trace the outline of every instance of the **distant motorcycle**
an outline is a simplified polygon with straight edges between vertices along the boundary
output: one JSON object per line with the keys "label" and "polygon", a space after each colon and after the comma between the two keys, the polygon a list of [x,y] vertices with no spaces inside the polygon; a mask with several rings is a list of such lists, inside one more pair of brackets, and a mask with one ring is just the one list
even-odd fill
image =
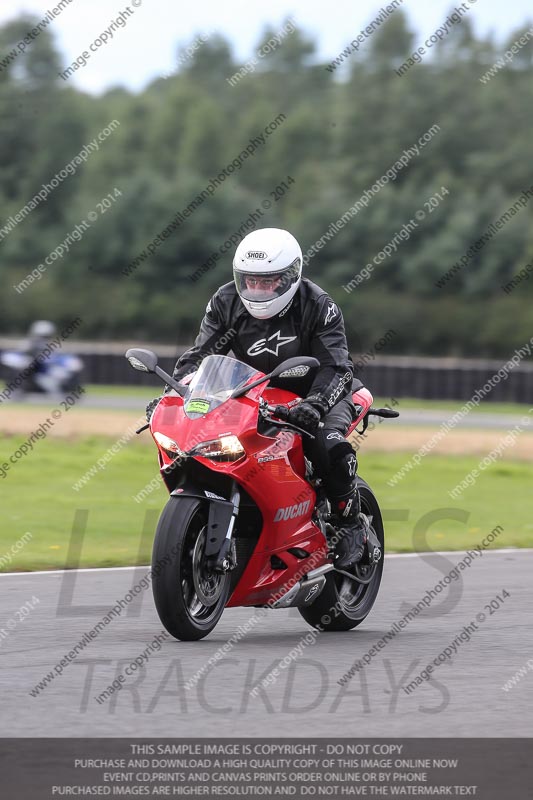
{"label": "distant motorcycle", "polygon": [[[200,640],[214,629],[225,607],[248,606],[278,608],[297,607],[307,623],[321,630],[346,631],[359,625],[370,612],[378,592],[383,567],[384,533],[380,509],[371,488],[358,476],[363,511],[372,521],[364,556],[352,574],[336,569],[331,558],[336,533],[329,503],[311,464],[304,457],[301,437],[309,434],[288,421],[289,406],[299,401],[292,392],[267,386],[271,378],[298,377],[320,366],[316,359],[304,357],[291,358],[266,375],[233,358],[220,355],[207,356],[188,385],[178,383],[158,366],[155,353],[133,348],[125,354],[133,368],[156,374],[175,390],[161,398],[148,426],[158,448],[159,467],[170,496],[159,521],[153,548],[152,581],[155,604],[163,626],[175,637],[182,640]],[[363,387],[352,395],[357,411],[350,433],[360,421],[366,431],[369,416],[397,417],[399,413],[390,409],[372,409],[372,394]]]}
{"label": "distant motorcycle", "polygon": [[35,359],[28,353],[12,351],[5,351],[0,354],[0,363],[5,369],[5,377],[7,385],[16,384],[11,397],[21,396],[31,393],[59,394],[63,395],[75,389],[80,385],[81,375],[84,365],[80,358],[71,354],[53,354],[41,362],[35,363]]}

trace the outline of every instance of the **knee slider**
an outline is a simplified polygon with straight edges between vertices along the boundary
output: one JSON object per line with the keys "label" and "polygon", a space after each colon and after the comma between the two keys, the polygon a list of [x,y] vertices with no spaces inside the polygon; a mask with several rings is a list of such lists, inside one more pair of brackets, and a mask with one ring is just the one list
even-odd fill
{"label": "knee slider", "polygon": [[350,444],[346,441],[342,442],[337,442],[329,452],[330,475],[326,482],[327,488],[331,488],[332,492],[343,496],[347,493],[353,492],[356,481],[356,476],[358,464],[356,455]]}
{"label": "knee slider", "polygon": [[337,442],[329,450],[329,458],[331,466],[342,467],[348,471],[348,465],[355,463],[355,470],[350,474],[354,475],[357,468],[357,457],[351,445],[347,440],[342,442]]}

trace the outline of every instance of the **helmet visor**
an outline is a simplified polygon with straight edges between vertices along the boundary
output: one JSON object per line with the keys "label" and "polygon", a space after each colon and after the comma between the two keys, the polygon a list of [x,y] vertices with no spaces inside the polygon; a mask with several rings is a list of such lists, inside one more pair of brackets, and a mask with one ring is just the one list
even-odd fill
{"label": "helmet visor", "polygon": [[271,273],[259,272],[248,272],[234,268],[234,278],[237,290],[241,298],[253,302],[267,302],[282,296],[296,283],[300,275],[301,260],[297,258],[290,266],[283,270]]}

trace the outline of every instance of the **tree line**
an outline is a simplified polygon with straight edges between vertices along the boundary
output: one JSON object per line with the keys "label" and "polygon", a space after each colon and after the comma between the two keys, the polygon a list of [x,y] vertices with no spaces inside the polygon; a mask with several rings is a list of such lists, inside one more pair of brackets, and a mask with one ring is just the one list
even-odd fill
{"label": "tree line", "polygon": [[306,274],[327,289],[343,309],[353,351],[365,352],[392,327],[396,333],[386,352],[501,357],[530,340],[533,317],[533,174],[531,170],[533,115],[533,40],[528,23],[501,43],[475,34],[468,15],[449,27],[424,58],[401,70],[423,44],[401,8],[389,16],[358,49],[349,48],[329,66],[318,59],[316,42],[291,23],[275,48],[276,30],[265,29],[256,48],[267,53],[244,71],[227,40],[214,32],[177,51],[175,70],[136,93],[115,86],[100,96],[90,96],[60,79],[64,63],[51,32],[45,29],[17,59],[6,57],[38,22],[26,14],[0,28],[0,327],[3,335],[23,333],[31,320],[46,317],[61,324],[79,315],[81,337],[190,342],[211,294],[230,278],[234,246],[254,227],[281,226],[298,236],[306,257]]}

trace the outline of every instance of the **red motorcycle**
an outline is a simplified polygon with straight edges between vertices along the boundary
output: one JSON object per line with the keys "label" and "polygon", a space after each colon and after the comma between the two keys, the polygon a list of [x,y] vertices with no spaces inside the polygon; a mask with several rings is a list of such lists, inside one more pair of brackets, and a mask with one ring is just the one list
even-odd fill
{"label": "red motorcycle", "polygon": [[[125,354],[133,368],[156,374],[174,390],[161,399],[148,425],[158,449],[160,472],[171,496],[158,522],[152,557],[153,598],[161,621],[168,632],[180,640],[200,640],[213,630],[226,607],[247,606],[278,608],[297,607],[305,620],[318,630],[337,631],[353,629],[365,619],[375,602],[383,571],[384,529],[378,502],[369,486],[358,477],[363,510],[372,521],[365,554],[352,573],[335,569],[331,558],[336,535],[328,501],[310,462],[304,456],[301,437],[309,434],[287,421],[288,411],[300,399],[285,389],[268,387],[269,380],[299,377],[320,366],[315,358],[299,357],[287,360],[267,375],[233,358],[220,355],[207,355],[188,384],[176,382],[158,366],[156,355],[149,350],[131,349]],[[349,433],[361,422],[365,431],[370,415],[395,418],[399,413],[391,409],[372,409],[372,394],[363,387],[352,395],[358,413]]]}

